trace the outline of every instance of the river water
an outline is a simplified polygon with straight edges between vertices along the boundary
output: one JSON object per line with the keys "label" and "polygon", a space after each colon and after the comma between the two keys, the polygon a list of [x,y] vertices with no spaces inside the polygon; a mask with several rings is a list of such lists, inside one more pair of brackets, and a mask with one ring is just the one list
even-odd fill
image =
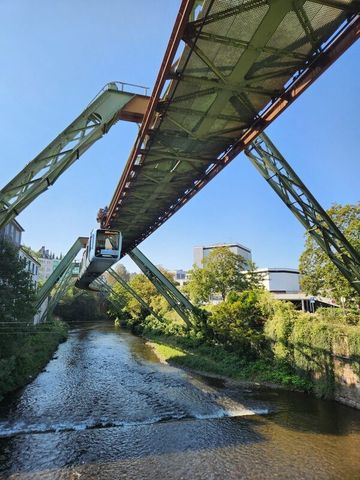
{"label": "river water", "polygon": [[263,388],[238,386],[203,376],[192,375],[160,363],[142,339],[103,323],[82,325],[72,329],[68,341],[62,344],[46,368],[35,380],[16,395],[0,404],[0,478],[21,479],[188,479],[360,479],[360,412],[335,403],[318,400],[304,394]]}

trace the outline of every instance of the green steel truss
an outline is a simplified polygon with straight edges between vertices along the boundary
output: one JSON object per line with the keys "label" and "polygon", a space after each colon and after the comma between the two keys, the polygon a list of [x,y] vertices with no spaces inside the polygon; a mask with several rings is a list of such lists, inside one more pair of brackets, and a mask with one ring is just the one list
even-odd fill
{"label": "green steel truss", "polygon": [[40,321],[43,322],[51,315],[55,307],[59,301],[63,296],[70,286],[76,277],[77,276],[79,264],[77,263],[70,263],[62,275],[59,281],[56,285],[54,289],[53,294],[49,299],[47,307],[42,316]]}
{"label": "green steel truss", "polygon": [[86,247],[88,239],[87,237],[79,237],[74,243],[59,264],[46,281],[40,290],[38,291],[36,299],[35,306],[38,311],[42,304],[49,295],[56,284],[66,272],[81,249]]}
{"label": "green steel truss", "polygon": [[287,206],[326,253],[339,270],[347,279],[356,291],[360,293],[360,255],[349,242],[327,214],[275,146],[265,134],[261,134],[245,151],[246,154],[256,168]]}
{"label": "green steel truss", "polygon": [[162,319],[144,300],[116,271],[111,268],[106,272],[108,273],[128,292],[151,314],[160,321],[162,321]]}
{"label": "green steel truss", "polygon": [[116,82],[107,85],[75,120],[61,133],[39,154],[22,169],[0,192],[0,229],[13,219],[37,197],[56,181],[59,176],[67,169],[90,147],[106,133],[119,120],[119,112],[136,94],[118,90]]}
{"label": "green steel truss", "polygon": [[95,284],[101,294],[105,295],[108,301],[113,304],[114,307],[120,309],[124,308],[125,304],[125,302],[123,298],[105,281],[103,277],[98,277],[93,283]]}
{"label": "green steel truss", "polygon": [[134,248],[131,252],[127,253],[130,257],[147,277],[153,284],[159,292],[167,301],[172,308],[177,312],[187,325],[188,327],[192,326],[191,318],[196,316],[196,309],[186,297],[174,286],[172,282],[167,279],[165,275],[162,274],[138,248]]}
{"label": "green steel truss", "polygon": [[171,67],[160,69],[158,83],[166,78],[169,82],[155,103],[149,122],[145,116],[143,125],[148,125],[148,129],[141,129],[112,200],[103,226],[123,231],[123,253],[128,253],[175,213],[216,175],[289,105],[344,51],[359,37],[360,2],[356,0],[203,0],[201,13],[194,19],[194,12],[179,35],[184,44],[174,57]]}

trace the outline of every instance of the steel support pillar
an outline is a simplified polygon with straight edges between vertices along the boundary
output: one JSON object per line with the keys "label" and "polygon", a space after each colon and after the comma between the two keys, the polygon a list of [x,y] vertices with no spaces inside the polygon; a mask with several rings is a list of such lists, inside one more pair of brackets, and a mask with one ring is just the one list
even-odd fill
{"label": "steel support pillar", "polygon": [[342,233],[301,180],[267,136],[263,132],[245,151],[246,155],[264,178],[302,224],[339,270],[347,279],[355,290],[360,293],[360,257],[358,253]]}
{"label": "steel support pillar", "polygon": [[99,93],[79,116],[42,151],[19,172],[5,187],[0,190],[0,228],[4,227],[7,223],[13,219],[36,198],[53,184],[65,170],[69,168],[80,156],[106,133],[118,120],[135,121],[141,121],[148,103],[148,97],[123,90],[126,85],[120,82],[112,82],[105,86],[103,90]]}
{"label": "steel support pillar", "polygon": [[111,268],[106,272],[108,273],[129,293],[146,309],[148,310],[151,315],[152,315],[160,321],[162,321],[162,319],[144,300],[116,271]]}
{"label": "steel support pillar", "polygon": [[41,322],[47,321],[46,319],[53,311],[55,307],[59,301],[63,296],[69,287],[73,278],[75,278],[76,274],[74,276],[74,270],[78,268],[78,263],[70,263],[65,271],[62,275],[60,281],[56,284],[55,290],[53,294],[50,298],[46,309],[41,318]]}
{"label": "steel support pillar", "polygon": [[191,317],[196,316],[196,309],[186,297],[162,274],[138,248],[134,248],[129,254],[130,257],[153,284],[159,292],[167,301],[172,308],[177,312],[187,325],[188,327],[192,327]]}
{"label": "steel support pillar", "polygon": [[87,237],[79,237],[74,243],[67,253],[63,258],[59,264],[37,293],[35,306],[37,311],[48,296],[49,296],[51,291],[56,284],[73,261],[81,249],[86,247],[88,239]]}
{"label": "steel support pillar", "polygon": [[[96,286],[100,289],[100,292],[106,293],[107,299],[108,299],[110,303],[112,303],[115,308],[119,308],[121,310],[125,305],[125,303],[120,295],[117,294],[113,289],[102,277],[98,277],[94,282]],[[112,295],[112,298],[109,296]]]}

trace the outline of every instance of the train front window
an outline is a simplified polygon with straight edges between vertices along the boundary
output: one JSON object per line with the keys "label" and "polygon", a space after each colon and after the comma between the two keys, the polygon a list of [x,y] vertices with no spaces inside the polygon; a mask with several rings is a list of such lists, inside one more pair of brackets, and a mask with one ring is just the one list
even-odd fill
{"label": "train front window", "polygon": [[102,230],[98,230],[96,238],[96,249],[95,253],[97,256],[108,255],[113,255],[118,252],[119,248],[119,233],[117,232]]}

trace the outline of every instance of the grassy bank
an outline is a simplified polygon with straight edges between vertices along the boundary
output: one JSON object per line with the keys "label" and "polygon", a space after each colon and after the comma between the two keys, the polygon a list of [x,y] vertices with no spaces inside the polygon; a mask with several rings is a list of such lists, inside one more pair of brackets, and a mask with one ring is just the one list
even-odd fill
{"label": "grassy bank", "polygon": [[1,333],[0,342],[0,401],[4,395],[23,386],[33,379],[42,369],[50,359],[60,343],[66,340],[67,336],[67,326],[62,322],[55,320],[44,324],[36,325],[31,325],[23,327],[14,327],[5,333]]}
{"label": "grassy bank", "polygon": [[311,391],[313,386],[311,382],[297,375],[286,362],[280,362],[270,358],[264,359],[258,359],[251,362],[246,358],[242,358],[234,352],[226,351],[224,347],[220,345],[212,345],[204,343],[199,343],[188,338],[165,335],[146,331],[145,336],[150,342],[150,344],[157,356],[163,361],[175,366],[200,372],[219,375],[237,380],[255,382],[277,384],[292,389],[307,391]]}

